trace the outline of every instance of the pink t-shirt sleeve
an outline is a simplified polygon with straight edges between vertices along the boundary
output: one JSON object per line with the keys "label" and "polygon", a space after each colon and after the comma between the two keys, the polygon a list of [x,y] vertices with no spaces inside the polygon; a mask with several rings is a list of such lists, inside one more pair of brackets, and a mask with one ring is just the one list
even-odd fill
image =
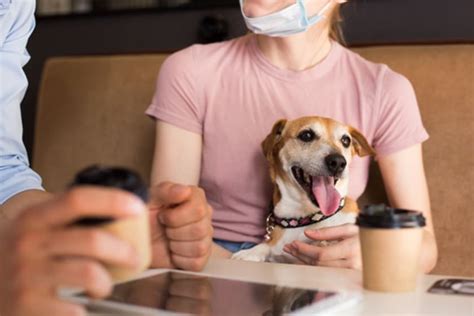
{"label": "pink t-shirt sleeve", "polygon": [[193,47],[189,47],[170,56],[165,60],[160,69],[157,81],[155,93],[151,103],[146,112],[150,116],[183,129],[196,133],[202,134],[202,110],[199,106],[199,102],[197,94],[197,86],[198,81],[196,77],[197,68],[194,62]]}
{"label": "pink t-shirt sleeve", "polygon": [[429,137],[422,123],[420,112],[414,90],[407,78],[397,73],[392,71],[387,67],[384,72],[380,87],[378,92],[377,113],[377,124],[373,141],[373,145],[376,151],[378,156],[387,155],[423,142]]}

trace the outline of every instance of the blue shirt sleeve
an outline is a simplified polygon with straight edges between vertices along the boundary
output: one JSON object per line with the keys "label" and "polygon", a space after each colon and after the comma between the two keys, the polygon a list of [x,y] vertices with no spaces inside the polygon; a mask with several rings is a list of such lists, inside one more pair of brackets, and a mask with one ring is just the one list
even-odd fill
{"label": "blue shirt sleeve", "polygon": [[34,15],[35,5],[35,0],[0,0],[0,204],[4,203],[7,199],[20,192],[31,189],[42,189],[40,176],[30,168],[25,147],[22,140],[23,132],[20,105],[28,85],[27,80],[22,68],[28,61],[30,57],[26,50],[26,45],[35,25]]}

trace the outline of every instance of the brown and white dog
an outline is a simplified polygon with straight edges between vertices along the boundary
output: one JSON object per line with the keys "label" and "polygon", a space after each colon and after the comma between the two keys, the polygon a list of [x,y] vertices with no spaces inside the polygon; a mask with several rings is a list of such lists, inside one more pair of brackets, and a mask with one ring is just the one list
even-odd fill
{"label": "brown and white dog", "polygon": [[250,249],[237,252],[231,258],[252,261],[264,261],[291,262],[293,258],[282,250],[285,245],[295,240],[311,242],[304,234],[304,230],[354,223],[358,210],[357,203],[347,197],[349,181],[349,170],[348,166],[354,155],[364,156],[375,154],[374,150],[368,143],[364,136],[356,129],[328,118],[318,117],[304,117],[290,121],[283,119],[275,123],[271,132],[262,143],[262,148],[269,165],[271,179],[274,185],[273,198],[273,212],[267,217],[267,230],[266,241]]}

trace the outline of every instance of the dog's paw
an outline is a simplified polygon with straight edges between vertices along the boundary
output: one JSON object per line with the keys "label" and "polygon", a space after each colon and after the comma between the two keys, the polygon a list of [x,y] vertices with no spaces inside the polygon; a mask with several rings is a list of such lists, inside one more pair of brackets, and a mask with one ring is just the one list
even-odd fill
{"label": "dog's paw", "polygon": [[267,259],[265,255],[258,252],[252,251],[251,252],[252,248],[247,250],[242,250],[232,255],[231,259],[249,261],[259,262],[263,262]]}
{"label": "dog's paw", "polygon": [[269,253],[269,249],[267,245],[262,244],[254,247],[250,249],[238,251],[232,255],[231,259],[249,261],[259,262],[263,262],[267,260]]}

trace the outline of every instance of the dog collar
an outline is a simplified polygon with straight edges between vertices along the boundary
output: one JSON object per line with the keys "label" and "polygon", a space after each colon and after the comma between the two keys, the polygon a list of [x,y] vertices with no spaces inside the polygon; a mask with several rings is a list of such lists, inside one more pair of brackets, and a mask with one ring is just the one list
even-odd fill
{"label": "dog collar", "polygon": [[337,213],[344,207],[345,203],[345,198],[340,199],[340,204],[337,210],[332,214],[327,216],[322,214],[318,212],[313,213],[305,217],[295,218],[281,218],[276,216],[272,210],[266,220],[266,229],[265,240],[267,241],[271,240],[271,235],[276,225],[285,228],[297,228],[302,227],[321,222],[333,216]]}

